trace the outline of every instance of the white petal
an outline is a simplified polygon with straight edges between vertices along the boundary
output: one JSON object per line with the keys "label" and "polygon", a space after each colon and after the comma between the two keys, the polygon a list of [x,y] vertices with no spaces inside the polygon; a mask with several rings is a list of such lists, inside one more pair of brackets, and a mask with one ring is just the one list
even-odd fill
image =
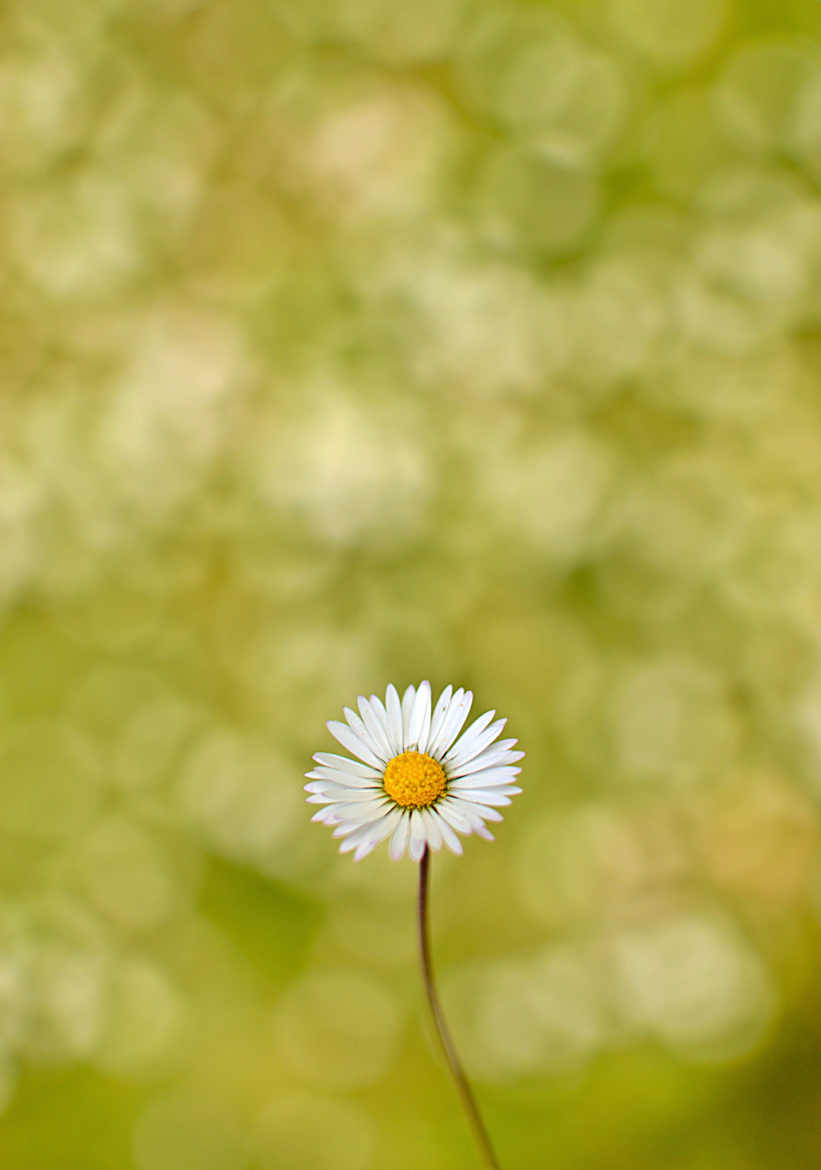
{"label": "white petal", "polygon": [[379,739],[373,735],[358,714],[352,708],[344,707],[343,712],[348,724],[361,741],[368,746],[373,753],[383,764],[387,762],[386,748]]}
{"label": "white petal", "polygon": [[365,790],[370,790],[381,787],[381,777],[374,772],[366,778],[324,767],[319,767],[305,774],[306,779],[315,780],[322,780],[347,787]]}
{"label": "white petal", "polygon": [[466,815],[462,815],[458,810],[456,802],[448,799],[437,804],[437,813],[444,821],[454,829],[465,834],[470,834],[472,827],[472,818]]}
{"label": "white petal", "polygon": [[392,859],[397,860],[402,856],[408,843],[411,824],[411,820],[410,815],[406,813],[401,818],[396,828],[390,843],[390,855]]}
{"label": "white petal", "polygon": [[460,841],[451,827],[439,814],[438,809],[434,809],[431,814],[436,821],[440,832],[445,843],[452,852],[457,855],[462,855],[463,849]]}
{"label": "white petal", "polygon": [[389,734],[393,755],[401,754],[404,749],[404,741],[401,703],[395,686],[391,683],[386,690],[386,708]]}
{"label": "white petal", "polygon": [[306,798],[306,803],[313,804],[326,805],[339,804],[341,798],[335,795],[321,794],[315,794]]}
{"label": "white petal", "polygon": [[[481,730],[481,720],[477,720],[452,747],[444,761],[445,765],[457,770],[463,765],[477,757],[496,740],[507,722],[507,719],[498,719],[485,729]],[[491,717],[494,712],[489,712]]]}
{"label": "white petal", "polygon": [[370,701],[363,696],[358,696],[358,705],[364,724],[374,748],[378,750],[378,754],[384,757],[386,761],[393,756],[387,733],[386,721],[381,710],[381,703],[376,699],[378,706],[374,706],[375,695],[371,697]]}
{"label": "white petal", "polygon": [[403,725],[403,742],[405,750],[409,745],[409,738],[410,722],[415,703],[416,690],[414,686],[410,685],[406,689],[402,697],[401,706]]}
{"label": "white petal", "polygon": [[335,830],[333,837],[342,837],[359,827],[373,822],[390,810],[391,806],[385,803],[376,809],[360,811],[361,806],[350,807],[340,804],[334,804],[322,807],[311,817],[312,821],[326,824],[330,826],[338,826]]}
{"label": "white petal", "polygon": [[453,759],[460,757],[467,758],[467,751],[470,747],[479,737],[494,717],[496,711],[493,709],[485,712],[473,721],[446,753],[446,758]]}
{"label": "white petal", "polygon": [[438,817],[434,817],[431,809],[426,808],[419,811],[424,824],[428,843],[430,848],[437,852],[441,847],[443,840],[439,827],[441,823]]}
{"label": "white petal", "polygon": [[507,739],[500,740],[492,746],[492,751],[502,750],[507,750],[513,748],[518,743],[518,739],[514,738],[505,738]]}
{"label": "white petal", "polygon": [[379,788],[358,788],[329,782],[325,780],[319,780],[304,786],[305,790],[318,796],[334,800],[345,800],[353,803],[360,802],[365,802],[383,794],[383,790]]}
{"label": "white petal", "polygon": [[472,786],[488,788],[498,785],[507,785],[515,782],[516,778],[521,772],[521,768],[513,766],[501,766],[493,768],[483,769],[463,776],[448,778],[448,788],[457,790]]}
{"label": "white petal", "polygon": [[448,684],[442,692],[437,702],[432,715],[427,751],[432,754],[439,734],[450,706],[453,692],[452,684]]}
{"label": "white petal", "polygon": [[353,825],[363,824],[372,821],[385,813],[393,805],[387,801],[375,801],[370,804],[351,804],[341,801],[325,807],[337,818],[338,822]]}
{"label": "white petal", "polygon": [[502,747],[500,743],[486,750],[474,759],[448,771],[449,778],[455,779],[500,765],[513,764],[524,757],[525,753],[521,751],[512,751],[508,748]]}
{"label": "white petal", "polygon": [[350,774],[366,777],[374,777],[381,780],[382,770],[377,770],[358,760],[354,760],[337,754],[319,752],[314,754],[312,758],[320,765]]}
{"label": "white petal", "polygon": [[412,748],[417,745],[419,751],[424,753],[427,748],[430,727],[431,711],[431,690],[429,681],[423,681],[417,691],[410,720],[408,746]]}
{"label": "white petal", "polygon": [[327,727],[331,734],[350,752],[376,769],[383,770],[384,765],[368,745],[364,742],[353,732],[349,726],[338,721],[328,721]]}
{"label": "white petal", "polygon": [[326,823],[333,825],[339,824],[342,819],[340,815],[334,812],[332,807],[326,806],[317,811],[311,818],[312,822]]}
{"label": "white petal", "polygon": [[[340,847],[340,853],[348,852],[363,845],[370,844],[374,845],[390,833],[398,815],[398,810],[394,808],[376,822],[365,824],[360,824],[354,831],[349,834]],[[340,835],[338,830],[334,835]]]}
{"label": "white petal", "polygon": [[351,848],[355,848],[362,839],[367,836],[368,831],[373,827],[371,823],[361,824],[343,825],[333,833],[334,838],[347,837],[342,843],[340,847],[340,852],[347,851]]}
{"label": "white petal", "polygon": [[380,697],[373,693],[370,697],[371,706],[380,721],[381,725],[384,729],[387,743],[389,750],[393,752],[390,723],[386,708]]}
{"label": "white petal", "polygon": [[473,699],[472,692],[460,688],[454,695],[452,701],[435,742],[431,742],[429,746],[430,754],[440,760],[459,734],[468,716]]}
{"label": "white petal", "polygon": [[488,813],[493,814],[497,820],[503,819],[492,810],[467,805],[463,802],[452,802],[448,801],[438,803],[437,809],[442,817],[458,831],[464,834],[476,833],[492,840],[484,826],[483,816]]}
{"label": "white petal", "polygon": [[337,815],[339,823],[333,834],[334,837],[342,837],[354,830],[378,820],[390,810],[391,806],[387,804],[380,804],[360,812],[356,809],[338,805],[328,807],[329,811]]}
{"label": "white petal", "polygon": [[460,813],[486,820],[499,822],[503,819],[502,815],[493,808],[482,805],[476,804],[464,799],[459,795],[454,795],[451,799],[453,800]]}
{"label": "white petal", "polygon": [[359,861],[369,854],[373,849],[378,844],[393,832],[395,826],[400,816],[400,810],[394,808],[383,820],[371,827],[371,831],[365,835],[358,845],[354,854],[354,860]]}
{"label": "white petal", "polygon": [[424,823],[419,813],[419,809],[413,809],[410,818],[410,836],[408,850],[411,859],[418,862],[421,858],[427,842]]}
{"label": "white petal", "polygon": [[509,793],[514,795],[523,791],[517,787],[511,790],[498,788],[492,790],[470,789],[460,791],[459,796],[472,803],[492,806],[503,807],[511,804]]}

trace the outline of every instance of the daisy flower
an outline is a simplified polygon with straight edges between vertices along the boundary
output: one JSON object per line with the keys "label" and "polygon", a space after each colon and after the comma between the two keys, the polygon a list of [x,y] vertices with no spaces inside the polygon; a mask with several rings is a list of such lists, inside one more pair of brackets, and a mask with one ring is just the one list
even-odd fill
{"label": "daisy flower", "polygon": [[510,804],[510,797],[522,791],[514,784],[524,752],[515,750],[516,739],[498,739],[507,720],[494,720],[495,710],[484,713],[463,731],[472,703],[472,693],[447,685],[432,711],[430,683],[424,680],[418,688],[409,685],[401,699],[394,685],[388,685],[384,702],[375,695],[358,697],[359,714],[345,707],[345,722],[330,721],[327,728],[351,756],[317,753],[313,758],[318,766],[307,774],[308,803],[323,805],[312,820],[335,826],[334,836],[343,838],[340,852],[354,851],[355,861],[365,856],[379,843],[390,836],[390,855],[397,860],[406,851],[419,866],[418,923],[422,976],[432,1018],[446,1060],[488,1170],[499,1170],[499,1164],[476,1100],[446,1022],[434,980],[428,924],[428,895],[431,852],[446,844],[457,855],[463,851],[458,835],[475,833],[492,840],[486,821],[502,821],[498,808]]}
{"label": "daisy flower", "polygon": [[358,697],[359,714],[345,707],[345,722],[331,721],[326,725],[333,736],[352,757],[320,752],[312,757],[318,766],[307,774],[308,803],[324,805],[312,819],[335,827],[334,836],[343,838],[339,852],[354,851],[354,860],[362,859],[379,843],[390,836],[390,856],[398,860],[406,850],[413,861],[420,861],[427,849],[438,850],[445,843],[455,854],[463,853],[459,835],[475,833],[492,841],[493,837],[485,823],[502,821],[498,808],[510,804],[510,797],[523,791],[515,783],[524,752],[513,750],[517,739],[498,739],[507,720],[494,718],[494,709],[479,716],[463,731],[472,703],[473,693],[447,685],[432,710],[430,683],[424,680],[418,688],[409,685],[401,699],[394,685],[388,685],[384,702],[376,695]]}

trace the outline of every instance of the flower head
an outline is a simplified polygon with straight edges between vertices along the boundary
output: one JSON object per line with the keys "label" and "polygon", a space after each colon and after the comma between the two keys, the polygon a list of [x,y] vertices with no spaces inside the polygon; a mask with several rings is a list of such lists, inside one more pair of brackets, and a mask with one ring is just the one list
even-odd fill
{"label": "flower head", "polygon": [[457,855],[463,851],[457,834],[476,833],[490,840],[494,839],[484,822],[503,820],[497,809],[510,803],[510,796],[523,791],[514,784],[524,752],[513,750],[517,739],[498,739],[507,720],[493,720],[496,711],[485,712],[462,733],[473,700],[472,692],[447,686],[431,711],[431,689],[428,681],[407,688],[401,699],[393,684],[388,686],[384,702],[376,695],[358,698],[359,714],[345,707],[345,722],[329,721],[328,730],[354,758],[321,752],[314,755],[317,767],[307,773],[308,802],[323,805],[312,820],[335,826],[334,836],[343,838],[340,852],[353,851],[357,861],[390,835],[390,856],[399,859],[406,849],[413,860],[419,861],[427,845],[437,851],[444,842]]}

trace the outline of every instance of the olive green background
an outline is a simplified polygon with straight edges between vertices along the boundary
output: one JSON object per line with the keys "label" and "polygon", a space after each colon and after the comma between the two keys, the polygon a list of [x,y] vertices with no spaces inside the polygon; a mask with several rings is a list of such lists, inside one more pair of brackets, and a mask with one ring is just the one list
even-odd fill
{"label": "olive green background", "polygon": [[815,0],[589,0],[520,4],[502,0],[231,0],[9,0],[0,16],[0,1124],[0,1166],[12,1170],[466,1170],[478,1160],[424,1015],[414,940],[415,866],[380,849],[359,866],[338,855],[328,829],[312,824],[301,787],[313,751],[333,749],[324,724],[359,694],[427,679],[473,688],[478,712],[497,707],[527,752],[523,785],[492,845],[470,837],[463,858],[433,858],[433,944],[446,1005],[507,1170],[801,1170],[821,1163],[821,865],[818,848],[821,771],[821,5]]}

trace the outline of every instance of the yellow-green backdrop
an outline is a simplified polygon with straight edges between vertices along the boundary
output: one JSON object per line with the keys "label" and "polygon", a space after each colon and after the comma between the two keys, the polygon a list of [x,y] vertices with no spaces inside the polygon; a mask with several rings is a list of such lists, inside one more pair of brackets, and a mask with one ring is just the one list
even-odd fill
{"label": "yellow-green backdrop", "polygon": [[356,866],[309,817],[300,786],[312,752],[333,748],[323,724],[360,693],[421,680],[471,686],[480,709],[499,708],[527,751],[524,784],[492,846],[471,837],[462,858],[433,859],[433,935],[443,994],[506,1170],[795,1170],[821,1165],[821,867],[818,850],[821,765],[821,5],[817,0],[570,0],[534,4],[495,0],[6,0],[0,23],[0,1166],[11,1170],[470,1170],[476,1156],[425,1019],[414,950],[414,866],[378,852]]}

